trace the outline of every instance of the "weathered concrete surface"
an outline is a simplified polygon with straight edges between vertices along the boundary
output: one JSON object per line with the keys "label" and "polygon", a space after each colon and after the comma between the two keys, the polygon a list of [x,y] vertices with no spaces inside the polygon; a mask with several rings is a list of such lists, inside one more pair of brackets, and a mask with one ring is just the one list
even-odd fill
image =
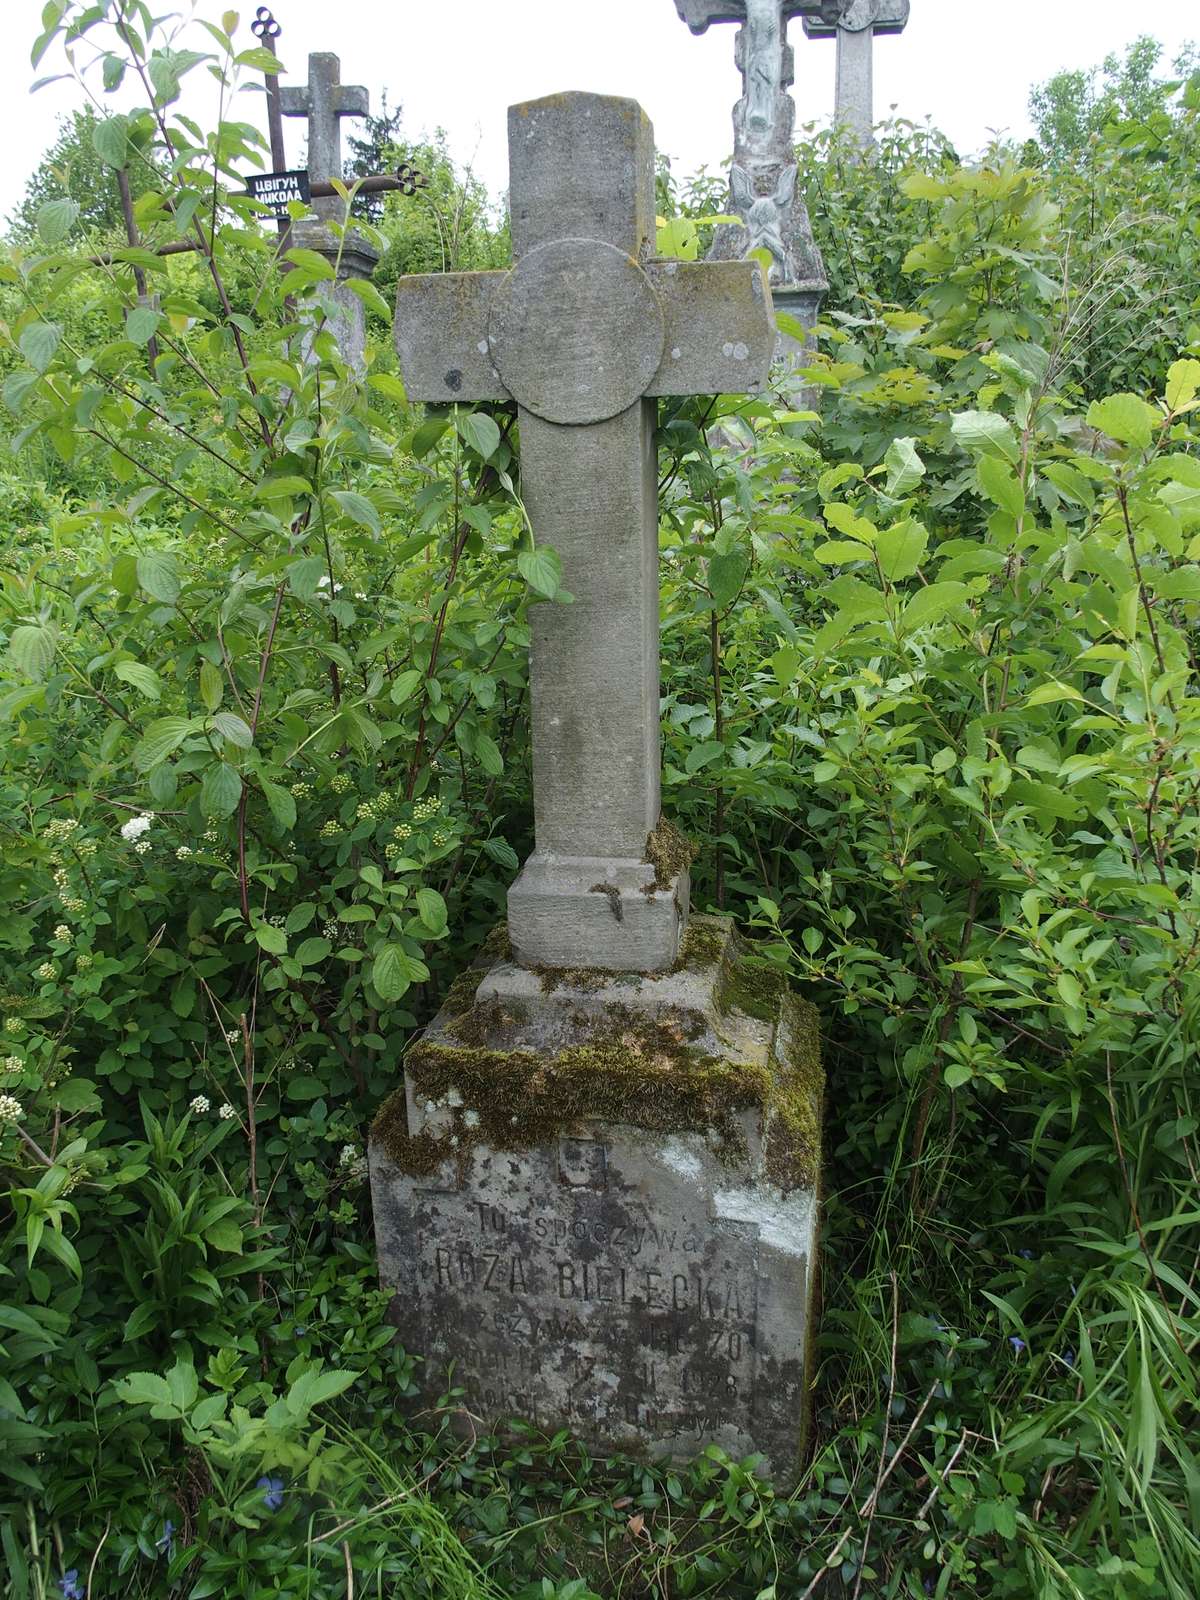
{"label": "weathered concrete surface", "polygon": [[695,918],[681,969],[649,978],[591,973],[544,977],[503,959],[461,983],[408,1060],[405,1088],[382,1107],[371,1136],[370,1160],[381,1275],[395,1295],[390,1314],[407,1349],[424,1356],[422,1404],[444,1392],[449,1363],[475,1427],[525,1418],[551,1432],[567,1425],[593,1449],[684,1459],[714,1441],[737,1457],[760,1451],[767,1470],[787,1482],[799,1473],[809,1380],[808,1349],[815,1280],[821,1082],[813,1014],[777,983],[748,974],[724,919]]}
{"label": "weathered concrete surface", "polygon": [[633,898],[644,885],[646,842],[660,815],[658,552],[654,395],[755,391],[767,382],[774,339],[769,295],[759,263],[685,264],[654,261],[654,155],[651,125],[635,101],[565,93],[509,110],[510,206],[515,265],[508,274],[460,274],[400,280],[395,327],[402,374],[411,399],[435,401],[515,398],[519,409],[521,490],[536,540],[558,551],[571,604],[544,603],[531,608],[531,701],[536,850],[509,899],[514,942],[526,961],[561,967],[582,965],[647,970],[672,965],[688,901],[686,867],[670,891]]}

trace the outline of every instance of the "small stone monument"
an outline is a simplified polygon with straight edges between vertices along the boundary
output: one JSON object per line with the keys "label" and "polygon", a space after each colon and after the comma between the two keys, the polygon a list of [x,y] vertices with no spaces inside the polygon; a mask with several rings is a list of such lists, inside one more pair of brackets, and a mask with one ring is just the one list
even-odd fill
{"label": "small stone monument", "polygon": [[872,143],[874,120],[873,76],[873,41],[876,34],[899,34],[909,21],[910,0],[824,0],[813,15],[804,17],[805,34],[811,39],[837,38],[835,121],[851,129],[865,148]]}
{"label": "small stone monument", "polygon": [[404,1085],[379,1110],[369,1145],[381,1278],[394,1292],[392,1317],[406,1346],[422,1356],[425,1397],[443,1392],[451,1363],[464,1414],[486,1427],[519,1416],[551,1430],[569,1426],[594,1449],[689,1456],[713,1440],[739,1456],[757,1449],[777,1474],[795,1474],[801,1448],[816,1240],[821,1081],[814,1016],[775,975],[748,962],[727,920],[688,917],[688,846],[659,816],[659,677],[655,396],[752,390],[765,384],[774,343],[769,289],[758,261],[690,263],[654,259],[653,133],[641,108],[633,101],[570,93],[509,109],[513,270],[401,279],[395,337],[408,395],[431,402],[513,398],[518,406],[522,492],[536,538],[558,549],[571,602],[533,605],[531,660],[536,849],[509,894],[508,923],[405,1058]]}
{"label": "small stone monument", "polygon": [[[327,227],[330,221],[342,222],[346,209],[343,199],[336,197],[315,198],[310,204],[320,220],[293,226],[293,244],[319,252],[337,269],[338,281],[320,291],[331,327],[346,365],[361,373],[364,369],[365,341],[365,315],[362,301],[342,286],[347,278],[371,278],[379,256],[365,238],[351,230],[341,240]],[[340,84],[340,61],[336,54],[320,52],[308,55],[309,77],[306,87],[283,86],[280,97],[283,116],[306,117],[308,125],[307,169],[311,184],[343,179],[340,124],[343,116],[366,117],[369,109],[368,91],[365,87]]]}
{"label": "small stone monument", "polygon": [[[828,284],[803,199],[798,193],[794,140],[795,105],[788,91],[794,80],[794,53],[786,38],[788,21],[814,10],[821,0],[675,0],[678,13],[695,34],[703,33],[712,23],[741,22],[735,44],[735,59],[743,80],[743,95],[734,108],[734,152],[730,175],[730,210],[742,219],[741,225],[723,225],[716,230],[710,259],[740,258],[752,251],[766,251],[770,259],[769,276],[776,311],[787,311],[810,334]],[[807,345],[781,332],[778,353],[802,361]]]}

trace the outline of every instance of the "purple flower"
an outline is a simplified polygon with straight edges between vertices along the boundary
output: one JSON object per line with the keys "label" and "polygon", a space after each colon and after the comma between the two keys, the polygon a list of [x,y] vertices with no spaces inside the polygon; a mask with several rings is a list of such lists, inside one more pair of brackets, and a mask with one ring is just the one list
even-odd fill
{"label": "purple flower", "polygon": [[276,1512],[282,1507],[284,1496],[284,1482],[281,1478],[264,1476],[257,1480],[256,1487],[263,1491],[264,1505],[268,1512]]}
{"label": "purple flower", "polygon": [[1034,1259],[1032,1250],[1026,1249],[1021,1249],[1018,1253],[1023,1259],[1030,1260]]}
{"label": "purple flower", "polygon": [[70,1569],[63,1574],[58,1583],[63,1600],[85,1600],[85,1590],[80,1587],[78,1569]]}
{"label": "purple flower", "polygon": [[1075,1350],[1069,1347],[1062,1352],[1061,1357],[1062,1361],[1070,1368],[1074,1368],[1077,1359]]}
{"label": "purple flower", "polygon": [[176,1530],[173,1522],[168,1519],[164,1523],[162,1536],[156,1541],[156,1549],[170,1558],[173,1552],[173,1536]]}
{"label": "purple flower", "polygon": [[1025,1351],[1027,1347],[1026,1342],[1017,1336],[1010,1336],[1009,1342],[1015,1354],[1019,1355]]}

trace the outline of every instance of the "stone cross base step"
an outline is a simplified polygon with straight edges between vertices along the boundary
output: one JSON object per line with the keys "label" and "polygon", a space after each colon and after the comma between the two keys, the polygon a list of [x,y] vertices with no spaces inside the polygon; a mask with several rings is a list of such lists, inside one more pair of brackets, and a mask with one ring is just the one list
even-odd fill
{"label": "stone cross base step", "polygon": [[596,1452],[688,1459],[713,1442],[738,1458],[758,1452],[774,1477],[794,1481],[800,1467],[809,1387],[808,1345],[815,1277],[822,1081],[815,1013],[771,973],[749,965],[726,919],[695,917],[675,970],[649,977],[598,971],[538,974],[502,958],[464,975],[406,1061],[405,1086],[382,1106],[372,1130],[369,1159],[381,1276],[394,1295],[391,1317],[406,1348],[423,1357],[421,1405],[429,1405],[452,1384],[461,1390],[464,1426],[487,1429],[518,1417],[551,1432],[566,1427]]}

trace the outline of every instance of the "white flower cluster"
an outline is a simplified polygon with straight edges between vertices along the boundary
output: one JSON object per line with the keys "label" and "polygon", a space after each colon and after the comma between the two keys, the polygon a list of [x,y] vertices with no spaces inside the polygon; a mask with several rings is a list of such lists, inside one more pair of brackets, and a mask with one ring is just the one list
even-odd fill
{"label": "white flower cluster", "polygon": [[71,943],[73,936],[71,928],[66,924],[60,924],[55,927],[54,934],[55,941],[62,943]]}
{"label": "white flower cluster", "polygon": [[15,1124],[22,1120],[24,1113],[21,1103],[14,1097],[8,1094],[0,1094],[0,1124],[7,1123]]}
{"label": "white flower cluster", "polygon": [[334,838],[341,834],[342,830],[341,825],[336,819],[329,819],[323,825],[320,831],[320,837],[325,838]]}
{"label": "white flower cluster", "polygon": [[51,962],[48,961],[41,964],[36,970],[35,974],[41,981],[48,982],[53,981],[57,976],[57,970]]}
{"label": "white flower cluster", "polygon": [[43,835],[49,840],[59,842],[67,841],[80,825],[77,819],[67,818],[52,820],[47,826]]}
{"label": "white flower cluster", "polygon": [[120,830],[122,838],[129,842],[134,842],[140,840],[153,824],[154,818],[149,814],[142,814],[131,818],[123,824]]}
{"label": "white flower cluster", "polygon": [[175,852],[176,859],[180,861],[185,861],[190,860],[193,856],[194,852],[192,848],[183,844],[177,848]]}
{"label": "white flower cluster", "polygon": [[8,1055],[3,1060],[3,1070],[9,1073],[16,1073],[22,1071],[24,1064],[21,1057],[14,1055]]}
{"label": "white flower cluster", "polygon": [[76,965],[77,971],[86,971],[92,966],[94,957],[89,953],[83,952],[76,957]]}
{"label": "white flower cluster", "polygon": [[338,1165],[350,1182],[361,1182],[368,1176],[368,1165],[366,1157],[359,1152],[357,1145],[345,1144],[340,1152]]}
{"label": "white flower cluster", "polygon": [[427,820],[438,814],[441,808],[441,801],[435,797],[427,800],[418,802],[413,809],[414,818],[418,820]]}
{"label": "white flower cluster", "polygon": [[300,799],[308,798],[312,792],[311,785],[304,780],[300,780],[291,785],[290,791],[293,797]]}
{"label": "white flower cluster", "polygon": [[224,1038],[226,1043],[231,1046],[235,1045],[240,1042],[242,1035],[239,1027],[235,1026],[224,1031]]}
{"label": "white flower cluster", "polygon": [[152,841],[148,839],[142,839],[137,842],[134,847],[135,853],[140,856],[144,856],[150,852],[153,847]]}
{"label": "white flower cluster", "polygon": [[234,1108],[230,1103],[226,1102],[221,1105],[218,1112],[219,1118],[224,1121],[230,1120],[236,1116],[236,1112]]}
{"label": "white flower cluster", "polygon": [[8,1033],[19,1037],[25,1030],[25,1022],[20,1016],[12,1015],[6,1018],[4,1026]]}
{"label": "white flower cluster", "polygon": [[189,1104],[189,1111],[196,1115],[204,1114],[209,1111],[211,1103],[207,1096],[200,1094],[193,1098]]}
{"label": "white flower cluster", "polygon": [[331,779],[330,786],[331,790],[337,794],[343,794],[350,788],[351,782],[350,778],[344,773],[338,773]]}

